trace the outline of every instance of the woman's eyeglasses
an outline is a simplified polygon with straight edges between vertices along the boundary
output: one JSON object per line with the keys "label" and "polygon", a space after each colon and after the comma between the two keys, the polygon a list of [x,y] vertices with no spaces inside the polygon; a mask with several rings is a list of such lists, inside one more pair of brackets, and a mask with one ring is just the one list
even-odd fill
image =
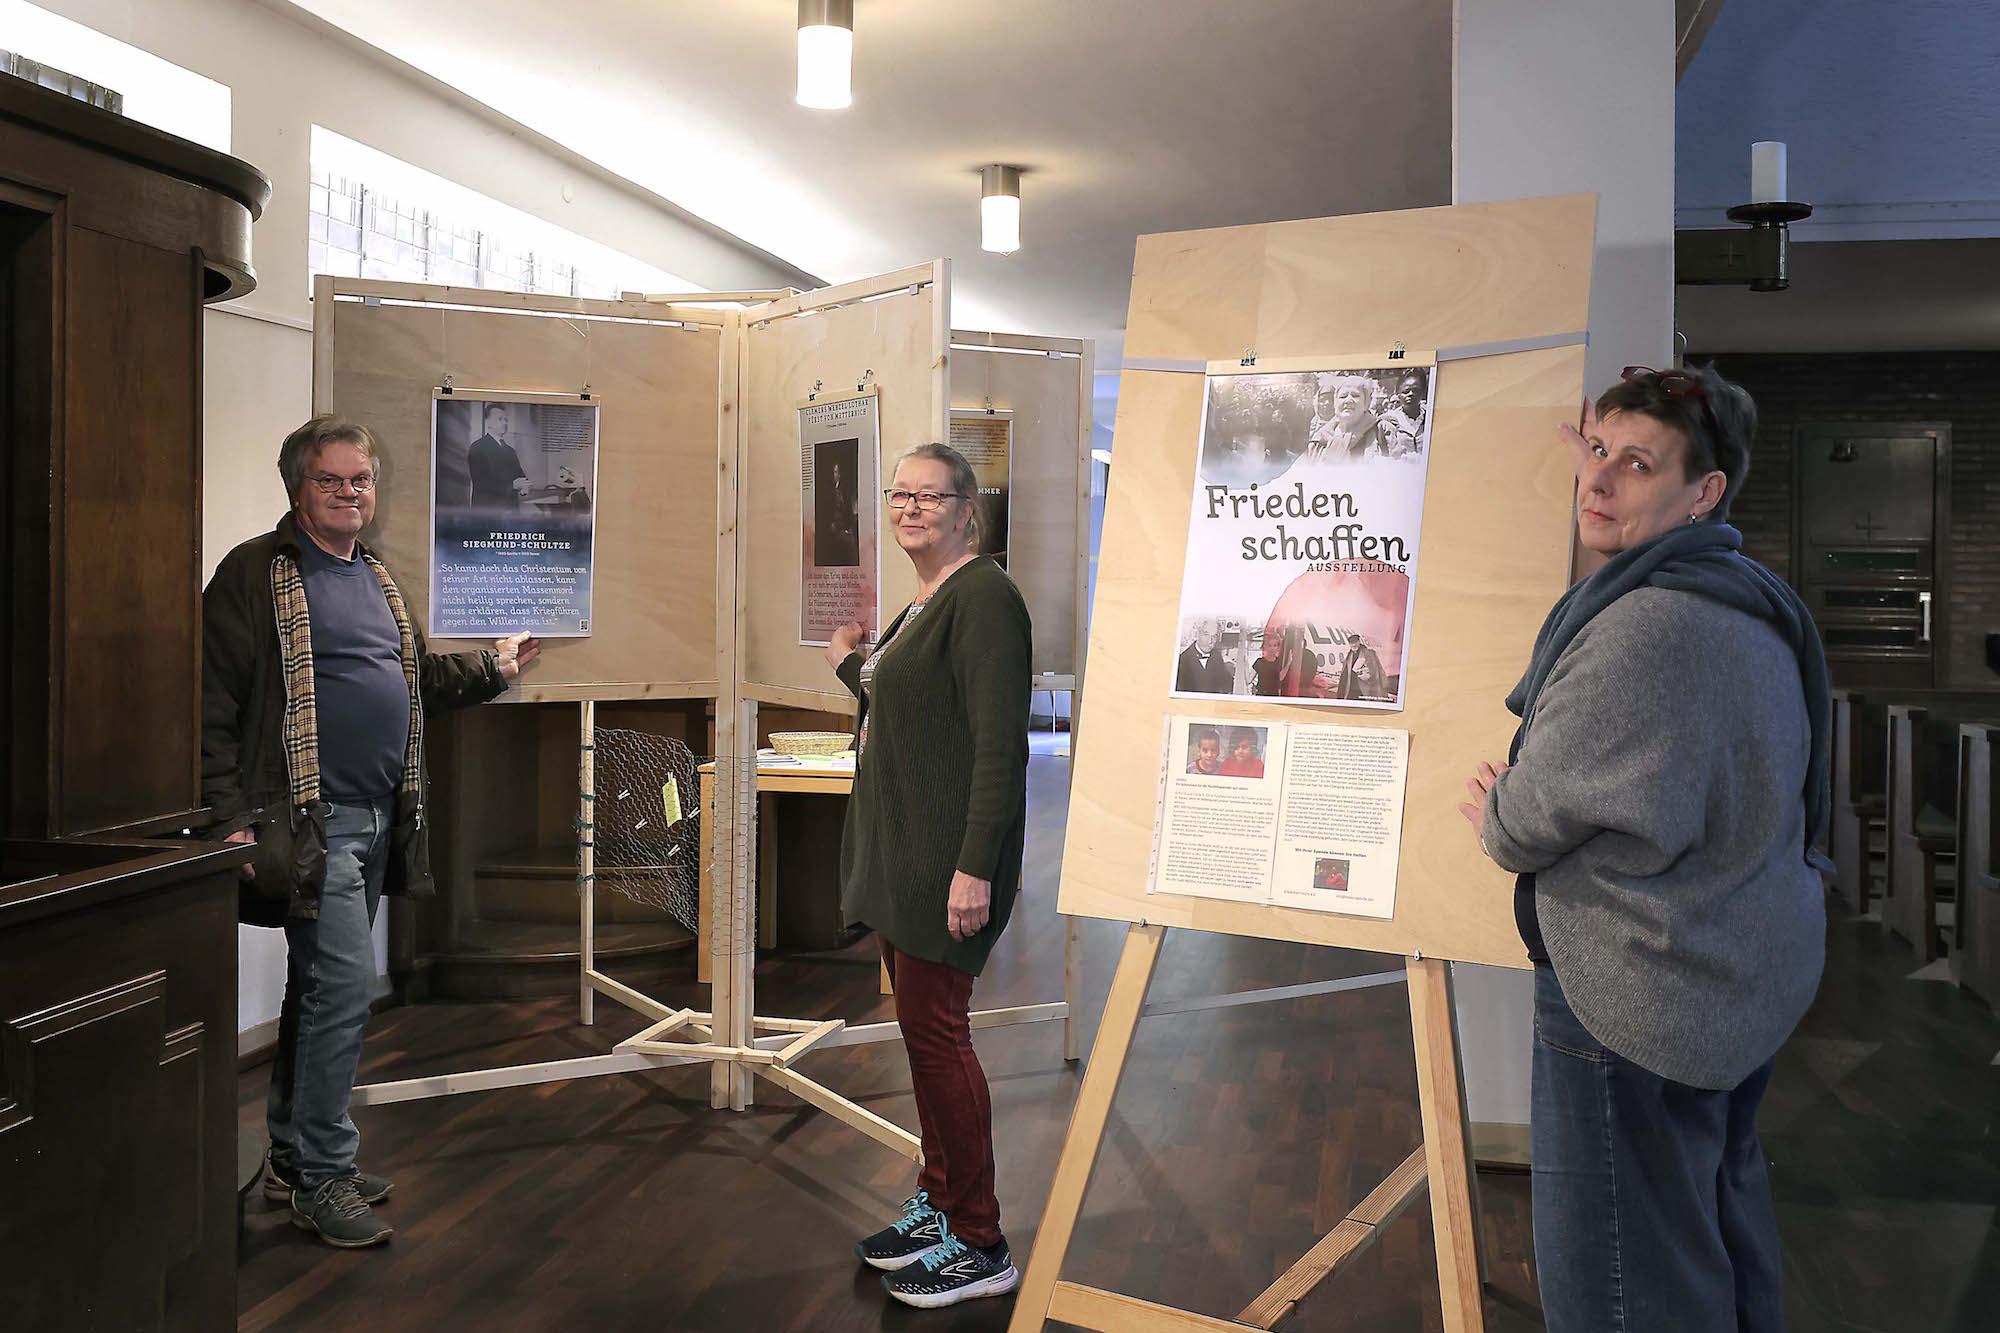
{"label": "woman's eyeglasses", "polygon": [[323,474],[308,478],[321,494],[336,495],[344,485],[351,485],[356,494],[363,494],[373,490],[376,480],[369,475],[346,478]]}
{"label": "woman's eyeglasses", "polygon": [[897,488],[884,489],[883,495],[890,509],[900,511],[914,504],[921,513],[939,510],[947,498],[960,498],[960,492],[913,491]]}

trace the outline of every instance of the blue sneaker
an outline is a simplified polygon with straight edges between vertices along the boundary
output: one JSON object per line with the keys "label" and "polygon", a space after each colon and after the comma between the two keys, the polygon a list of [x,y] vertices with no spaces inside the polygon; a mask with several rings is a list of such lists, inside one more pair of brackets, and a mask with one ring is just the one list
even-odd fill
{"label": "blue sneaker", "polygon": [[1004,1239],[989,1247],[969,1246],[947,1231],[942,1241],[906,1270],[882,1278],[883,1286],[890,1296],[903,1303],[920,1308],[939,1308],[972,1299],[1011,1293],[1021,1281]]}
{"label": "blue sneaker", "polygon": [[943,1241],[946,1233],[944,1215],[929,1204],[927,1192],[921,1191],[905,1202],[902,1216],[889,1226],[860,1241],[856,1247],[857,1256],[871,1266],[888,1272],[900,1270],[920,1260]]}

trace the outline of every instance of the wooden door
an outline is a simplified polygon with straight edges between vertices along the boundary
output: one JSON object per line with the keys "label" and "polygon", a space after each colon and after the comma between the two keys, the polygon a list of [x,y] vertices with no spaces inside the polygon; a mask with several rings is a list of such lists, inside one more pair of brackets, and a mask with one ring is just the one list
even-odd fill
{"label": "wooden door", "polygon": [[1941,688],[1945,683],[1940,652],[1949,587],[1948,534],[1940,532],[1949,515],[1949,426],[1935,423],[1813,423],[1800,426],[1796,450],[1798,511],[1794,557],[1795,581],[1821,627],[1834,684],[1846,687]]}

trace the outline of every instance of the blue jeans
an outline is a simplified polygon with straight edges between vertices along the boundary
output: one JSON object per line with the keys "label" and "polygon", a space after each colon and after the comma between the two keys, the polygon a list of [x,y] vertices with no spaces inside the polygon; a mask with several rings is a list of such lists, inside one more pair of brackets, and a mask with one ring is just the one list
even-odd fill
{"label": "blue jeans", "polygon": [[394,799],[386,797],[370,803],[330,805],[327,820],[327,858],[318,919],[285,925],[288,949],[287,979],[266,1113],[274,1170],[296,1186],[310,1190],[337,1176],[352,1174],[359,1135],[348,1113],[368,1014],[377,979],[372,939],[372,925],[390,852]]}
{"label": "blue jeans", "polygon": [[1660,1078],[1607,1049],[1585,1030],[1569,1007],[1552,967],[1536,967],[1535,1040],[1532,1073],[1532,1210],[1536,1258],[1544,1316],[1550,1333],[1729,1333],[1782,1333],[1780,1246],[1766,1166],[1755,1128],[1755,1115],[1772,1070],[1768,1062],[1733,1090],[1708,1091]]}

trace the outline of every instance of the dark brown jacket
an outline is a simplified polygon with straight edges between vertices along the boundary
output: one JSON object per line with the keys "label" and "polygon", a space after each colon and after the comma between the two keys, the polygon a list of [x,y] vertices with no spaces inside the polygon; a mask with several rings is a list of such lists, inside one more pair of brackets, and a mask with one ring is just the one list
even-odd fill
{"label": "dark brown jacket", "polygon": [[[254,879],[242,883],[238,914],[245,923],[270,926],[316,918],[326,859],[326,803],[293,804],[293,776],[284,745],[286,693],[275,592],[280,556],[298,559],[300,536],[289,512],[272,532],[240,544],[221,560],[203,595],[202,785],[204,802],[212,809],[217,838],[254,826],[258,843]],[[431,894],[422,717],[490,700],[507,688],[493,653],[430,654],[412,617],[410,624],[422,710],[414,725],[417,782],[398,793],[384,892],[419,897]],[[316,767],[315,738],[308,737],[302,761]]]}

